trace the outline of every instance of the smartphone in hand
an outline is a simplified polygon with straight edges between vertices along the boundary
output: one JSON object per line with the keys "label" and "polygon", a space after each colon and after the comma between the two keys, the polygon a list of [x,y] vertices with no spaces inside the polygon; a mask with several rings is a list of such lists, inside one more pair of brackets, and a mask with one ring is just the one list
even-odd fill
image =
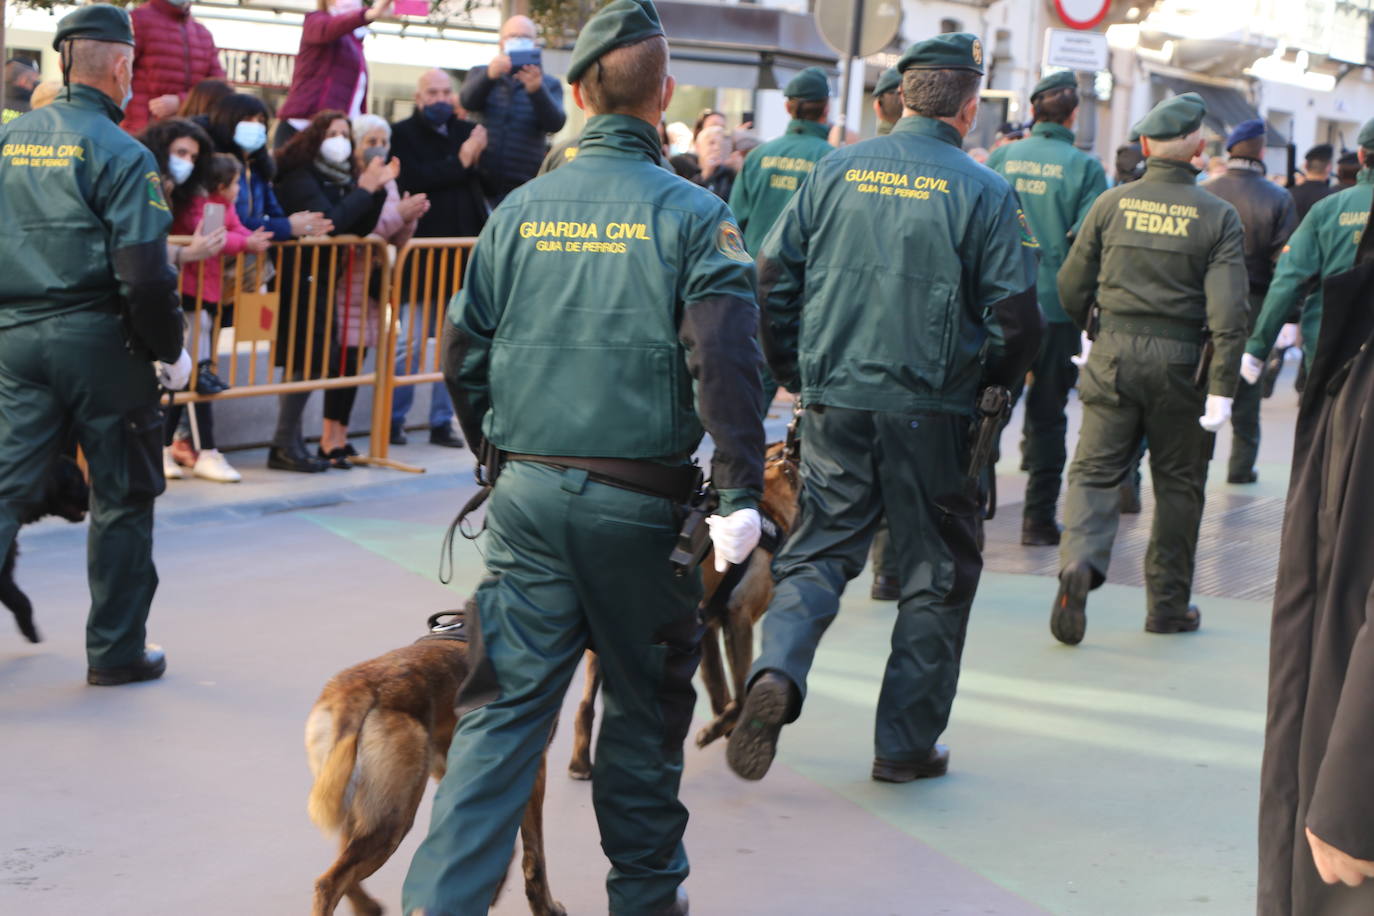
{"label": "smartphone in hand", "polygon": [[205,235],[209,235],[224,227],[225,223],[225,205],[215,203],[207,203],[203,209],[202,226],[201,232]]}
{"label": "smartphone in hand", "polygon": [[519,50],[511,50],[508,55],[511,62],[512,71],[528,66],[532,66],[542,68],[542,51],[538,48]]}

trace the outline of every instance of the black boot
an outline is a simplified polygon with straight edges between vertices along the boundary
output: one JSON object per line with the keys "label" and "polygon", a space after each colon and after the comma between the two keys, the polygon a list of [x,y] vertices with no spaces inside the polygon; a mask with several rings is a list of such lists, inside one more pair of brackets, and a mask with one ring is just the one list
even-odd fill
{"label": "black boot", "polygon": [[1093,569],[1086,561],[1077,561],[1061,571],[1059,588],[1052,611],[1050,626],[1054,637],[1066,645],[1076,645],[1082,641],[1086,628],[1086,603],[1088,594],[1092,587]]}
{"label": "black boot", "polygon": [[445,425],[432,427],[429,438],[430,444],[453,448],[462,448],[465,444],[461,436],[455,433],[451,425]]}
{"label": "black boot", "polygon": [[740,777],[750,780],[760,780],[766,774],[776,753],[778,735],[791,710],[796,689],[788,678],[776,671],[769,670],[762,673],[749,688],[737,723],[729,738],[726,754],[728,766]]}
{"label": "black boot", "polygon": [[1139,514],[1141,510],[1141,503],[1139,489],[1128,481],[1120,486],[1120,513],[1125,514]]}
{"label": "black boot", "polygon": [[896,601],[900,599],[900,583],[898,577],[882,575],[874,575],[870,593],[872,600],[887,601]]}
{"label": "black boot", "polygon": [[298,442],[289,447],[280,447],[274,446],[270,448],[266,465],[271,469],[304,473],[315,473],[322,472],[328,469],[330,463],[312,457]]}
{"label": "black boot", "polygon": [[871,776],[874,781],[897,783],[904,783],[924,778],[934,778],[947,774],[950,754],[948,748],[944,745],[937,744],[933,747],[925,760],[910,762],[889,761],[878,758],[874,759]]}
{"label": "black boot", "polygon": [[1021,543],[1025,546],[1057,546],[1061,540],[1061,527],[1052,519],[1034,519],[1024,516]]}
{"label": "black boot", "polygon": [[105,668],[95,667],[88,667],[88,684],[95,686],[116,686],[136,682],[155,680],[162,676],[166,668],[166,655],[160,647],[150,645],[146,647],[140,659],[131,665]]}
{"label": "black boot", "polygon": [[1172,634],[1198,631],[1201,617],[1199,608],[1195,605],[1190,605],[1183,616],[1147,616],[1145,627],[1146,632],[1157,634]]}

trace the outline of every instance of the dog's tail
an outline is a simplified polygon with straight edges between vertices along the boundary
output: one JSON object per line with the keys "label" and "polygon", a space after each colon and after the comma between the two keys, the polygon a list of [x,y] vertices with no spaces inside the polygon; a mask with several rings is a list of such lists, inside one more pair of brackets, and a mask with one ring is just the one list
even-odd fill
{"label": "dog's tail", "polygon": [[346,797],[355,769],[359,734],[375,700],[371,694],[344,694],[346,706],[336,707],[319,702],[312,710],[306,725],[306,747],[315,781],[308,799],[308,813],[314,823],[328,833],[337,833],[342,827],[347,811]]}

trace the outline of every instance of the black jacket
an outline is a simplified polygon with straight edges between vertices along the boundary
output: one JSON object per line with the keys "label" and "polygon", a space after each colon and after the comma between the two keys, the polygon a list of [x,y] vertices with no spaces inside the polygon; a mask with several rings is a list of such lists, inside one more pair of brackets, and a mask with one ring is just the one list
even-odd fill
{"label": "black jacket", "polygon": [[[323,377],[326,345],[333,335],[330,291],[339,289],[348,256],[348,247],[313,249],[308,246],[301,250],[289,245],[282,253],[276,366],[286,366],[288,353],[293,354],[293,375],[305,374],[307,356],[310,364],[307,378]],[[276,184],[277,197],[286,212],[318,211],[333,222],[335,236],[350,235],[367,236],[375,227],[386,199],[385,189],[370,193],[350,182],[346,185],[334,183],[313,167],[305,166],[281,175]],[[295,347],[290,346],[291,327],[295,326]],[[312,312],[314,316],[313,334],[309,324]],[[335,278],[333,285],[328,281],[332,270]]]}
{"label": "black jacket", "polygon": [[1328,182],[1307,181],[1290,189],[1290,193],[1296,205],[1298,222],[1300,222],[1315,203],[1337,190]]}
{"label": "black jacket", "polygon": [[1263,165],[1253,160],[1236,157],[1231,159],[1226,173],[1202,183],[1202,187],[1232,204],[1239,214],[1245,235],[1244,248],[1250,295],[1264,297],[1273,276],[1275,263],[1289,237],[1298,224],[1293,196],[1265,178]]}
{"label": "black jacket", "polygon": [[1374,390],[1374,227],[1368,225],[1356,267],[1325,280],[1322,324],[1315,358],[1305,388],[1297,426],[1293,476],[1288,497],[1271,632],[1268,715],[1261,781],[1258,902],[1260,916],[1351,916],[1374,913],[1374,880],[1355,888],[1323,884],[1314,866],[1304,828],[1356,859],[1374,860],[1374,595],[1374,492],[1367,484],[1374,472],[1374,425],[1362,421]]}
{"label": "black jacket", "polygon": [[[418,109],[411,117],[393,125],[391,153],[401,164],[398,186],[402,193],[426,193],[432,206],[418,223],[414,238],[477,237],[485,223],[487,212],[478,169],[462,166],[458,152],[476,125],[453,116],[440,132]],[[462,267],[456,255],[430,258],[411,255],[406,261],[401,281],[400,298],[401,303],[421,302],[431,308],[446,303],[458,286]],[[427,323],[432,335],[437,324],[432,313]]]}

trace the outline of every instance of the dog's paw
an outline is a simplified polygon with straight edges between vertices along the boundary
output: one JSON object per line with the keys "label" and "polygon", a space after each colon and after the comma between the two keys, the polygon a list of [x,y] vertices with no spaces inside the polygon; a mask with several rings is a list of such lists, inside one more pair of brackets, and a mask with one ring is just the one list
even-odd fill
{"label": "dog's paw", "polygon": [[592,778],[591,765],[575,762],[569,765],[568,772],[570,778],[580,781],[588,781]]}
{"label": "dog's paw", "polygon": [[567,916],[567,910],[562,904],[556,901],[553,901],[541,911],[540,916]]}

